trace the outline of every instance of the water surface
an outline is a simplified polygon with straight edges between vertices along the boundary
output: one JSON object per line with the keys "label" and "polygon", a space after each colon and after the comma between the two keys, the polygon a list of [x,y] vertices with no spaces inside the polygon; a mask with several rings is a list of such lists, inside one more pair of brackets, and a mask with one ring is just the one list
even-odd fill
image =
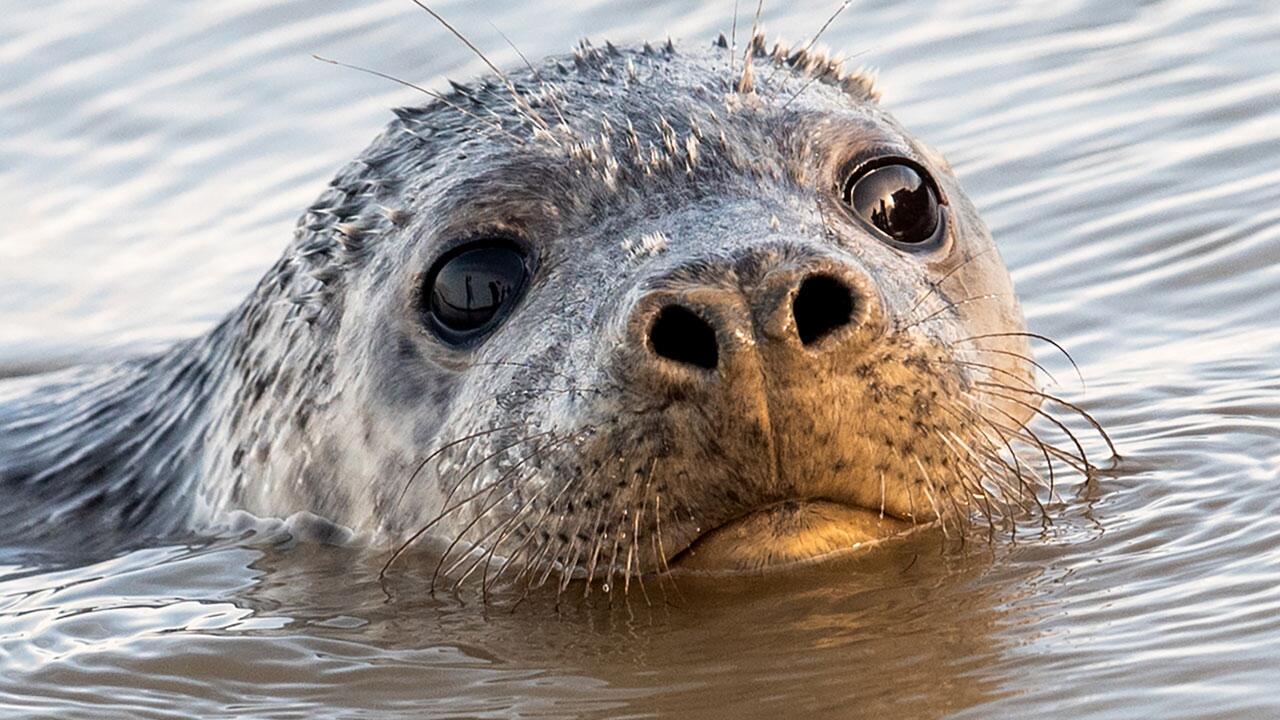
{"label": "water surface", "polygon": [[[1083,389],[1062,357],[1040,347],[1064,394],[1106,423],[1125,457],[1117,471],[1065,487],[1050,530],[943,554],[923,540],[860,561],[744,583],[683,582],[679,600],[619,603],[566,604],[533,597],[511,612],[427,591],[429,577],[408,573],[386,592],[377,580],[380,555],[296,540],[270,527],[244,540],[188,541],[108,557],[56,558],[0,554],[0,713],[16,716],[697,716],[1226,717],[1280,716],[1280,492],[1280,14],[1269,3],[1240,1],[902,2],[862,0],[827,30],[823,43],[879,69],[886,104],[914,131],[947,154],[1000,242],[1032,327],[1069,347],[1088,382]],[[312,61],[313,52],[375,67],[430,86],[480,73],[482,64],[408,3],[317,0],[198,3],[0,0],[0,210],[0,375],[128,356],[204,331],[240,299],[287,244],[296,215],[389,118],[388,108],[420,101],[411,90]],[[530,56],[566,52],[580,36],[629,41],[675,36],[703,43],[729,28],[733,2],[553,3],[544,1],[436,4],[502,65],[518,63],[499,29]],[[794,40],[809,38],[837,3],[797,0],[765,5],[767,32]]]}

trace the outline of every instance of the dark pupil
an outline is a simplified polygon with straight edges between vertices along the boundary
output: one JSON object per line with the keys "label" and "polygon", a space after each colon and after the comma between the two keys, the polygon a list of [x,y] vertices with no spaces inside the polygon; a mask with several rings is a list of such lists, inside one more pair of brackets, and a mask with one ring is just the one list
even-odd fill
{"label": "dark pupil", "polygon": [[503,305],[521,289],[525,276],[523,257],[513,249],[500,247],[484,247],[463,252],[445,263],[438,271],[431,291],[430,308],[436,319],[448,329],[463,332],[480,328],[493,319]]}
{"label": "dark pupil", "polygon": [[938,207],[936,198],[931,187],[914,168],[904,165],[887,165],[870,171],[854,182],[847,194],[846,200],[858,215],[894,240],[911,244],[922,243],[932,238],[938,222]]}

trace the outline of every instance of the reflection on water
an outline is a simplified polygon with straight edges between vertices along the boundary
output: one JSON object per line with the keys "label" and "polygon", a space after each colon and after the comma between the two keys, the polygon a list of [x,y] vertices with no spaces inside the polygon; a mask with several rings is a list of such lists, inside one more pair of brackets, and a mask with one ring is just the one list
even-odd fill
{"label": "reflection on water", "polygon": [[[400,575],[384,585],[377,578],[378,559],[355,549],[258,539],[234,543],[150,549],[75,570],[15,578],[0,585],[6,618],[5,665],[30,693],[62,705],[107,696],[124,707],[149,707],[146,697],[180,692],[195,713],[238,707],[254,713],[288,701],[296,707],[393,709],[400,707],[471,716],[492,709],[606,715],[630,706],[684,716],[713,716],[740,702],[744,688],[758,694],[751,705],[760,716],[833,711],[854,704],[862,711],[928,715],[972,706],[1001,695],[996,678],[985,670],[1008,648],[998,629],[1011,621],[1003,608],[1011,581],[989,582],[991,554],[941,554],[935,541],[915,540],[869,558],[777,577],[727,583],[686,577],[676,586],[649,588],[652,605],[639,594],[610,602],[597,591],[585,600],[575,585],[559,600],[552,594],[532,594],[519,603],[480,605],[477,597],[430,596],[430,573]],[[180,588],[182,600],[165,595]]]}
{"label": "reflection on water", "polygon": [[[1280,657],[1280,369],[1280,101],[1280,16],[1262,2],[883,2],[864,0],[826,31],[823,41],[880,68],[886,105],[950,158],[1000,241],[1033,328],[1068,345],[1089,384],[1080,389],[1065,361],[1046,352],[1041,359],[1116,438],[1126,459],[1116,473],[1062,491],[1066,504],[1045,534],[960,550],[917,538],[874,557],[753,582],[680,581],[680,597],[651,605],[531,596],[513,611],[429,591],[430,577],[410,571],[379,584],[380,559],[358,549],[286,541],[273,530],[243,540],[145,548],[117,557],[76,559],[0,554],[0,712],[11,715],[485,715],[870,716],[1276,716],[1280,707],[1270,689]],[[385,108],[418,102],[410,91],[310,60],[315,51],[432,84],[480,72],[481,63],[402,2],[73,3],[0,1],[0,191],[8,227],[0,243],[0,374],[128,354],[200,332],[238,300],[283,248],[297,213],[389,117]],[[530,55],[564,52],[579,35],[627,40],[673,36],[702,41],[729,27],[732,2],[697,5],[669,0],[643,4],[440,3],[501,65],[519,62],[494,26]],[[769,33],[807,38],[838,3],[804,0],[765,8]]]}

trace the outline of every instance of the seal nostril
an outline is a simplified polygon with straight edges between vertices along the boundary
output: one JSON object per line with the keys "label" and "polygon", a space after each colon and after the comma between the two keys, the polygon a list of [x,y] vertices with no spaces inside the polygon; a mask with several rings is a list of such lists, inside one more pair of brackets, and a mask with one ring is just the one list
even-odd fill
{"label": "seal nostril", "polygon": [[658,355],[674,361],[710,370],[715,369],[718,363],[718,349],[715,331],[706,321],[686,308],[676,305],[668,305],[659,312],[649,332],[649,339],[652,350]]}
{"label": "seal nostril", "polygon": [[815,275],[807,278],[802,282],[794,298],[792,309],[801,343],[808,346],[852,321],[854,309],[854,295],[845,283],[831,276]]}

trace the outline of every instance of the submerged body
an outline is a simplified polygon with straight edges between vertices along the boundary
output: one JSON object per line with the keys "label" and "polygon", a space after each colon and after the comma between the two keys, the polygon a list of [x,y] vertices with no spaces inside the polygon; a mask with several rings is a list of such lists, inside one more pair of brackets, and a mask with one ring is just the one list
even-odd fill
{"label": "submerged body", "polygon": [[294,240],[248,299],[214,330],[156,357],[14,382],[0,388],[0,488],[7,542],[106,543],[208,526],[230,508],[270,517],[309,512],[389,544],[434,537],[449,542],[452,572],[598,578],[663,572],[675,561],[705,569],[758,569],[817,557],[932,523],[962,527],[974,514],[1007,515],[1026,502],[1029,477],[1003,454],[1039,406],[1019,305],[989,234],[942,158],[906,132],[878,104],[871,82],[814,53],[771,48],[757,37],[740,57],[723,42],[709,49],[582,47],[575,54],[438,95],[424,107],[407,109],[327,189],[299,221]]}

